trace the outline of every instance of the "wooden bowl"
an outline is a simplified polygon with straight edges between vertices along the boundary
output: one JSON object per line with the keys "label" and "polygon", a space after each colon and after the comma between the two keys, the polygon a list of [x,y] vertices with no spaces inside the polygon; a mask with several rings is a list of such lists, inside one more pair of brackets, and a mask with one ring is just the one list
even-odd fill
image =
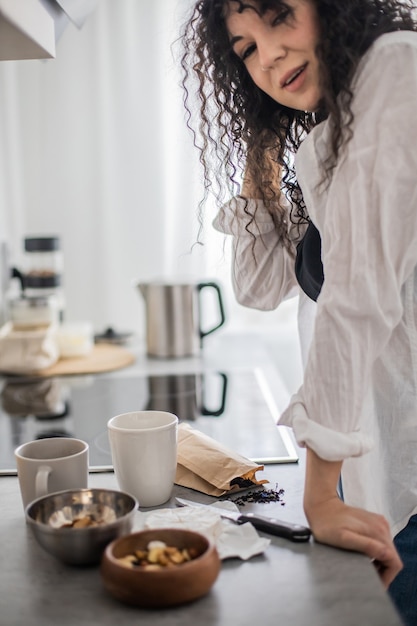
{"label": "wooden bowl", "polygon": [[[157,608],[170,607],[194,601],[208,593],[218,576],[221,564],[216,548],[205,536],[193,531],[182,529],[167,529],[152,529],[134,533],[117,539],[107,546],[103,554],[100,571],[103,584],[107,591],[120,601],[145,608]],[[182,564],[150,571],[142,566],[127,567],[118,560],[139,550],[146,550],[151,541],[160,541],[171,547],[175,547],[180,550],[187,549],[198,556]]]}

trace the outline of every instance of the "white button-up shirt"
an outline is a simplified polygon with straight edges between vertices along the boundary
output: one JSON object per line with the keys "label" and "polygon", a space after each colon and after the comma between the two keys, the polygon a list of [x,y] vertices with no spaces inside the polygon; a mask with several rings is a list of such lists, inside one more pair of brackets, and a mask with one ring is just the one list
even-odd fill
{"label": "white button-up shirt", "polygon": [[[328,186],[320,185],[324,173],[320,164],[326,155],[329,128],[328,120],[315,127],[300,146],[295,162],[298,179],[310,217],[320,232],[325,281],[318,300],[313,332],[306,362],[303,384],[280,419],[280,423],[291,426],[300,445],[307,445],[326,460],[344,460],[342,474],[345,502],[386,515],[394,535],[405,526],[410,516],[417,511],[417,33],[397,32],[381,36],[362,59],[354,81],[352,137],[343,150]],[[258,202],[256,224],[251,227],[256,236],[256,241],[244,230],[247,220],[242,200],[234,199],[221,210],[214,223],[216,228],[234,236],[234,287],[239,303],[261,309],[273,309],[295,288],[294,260],[280,242],[268,211]]]}

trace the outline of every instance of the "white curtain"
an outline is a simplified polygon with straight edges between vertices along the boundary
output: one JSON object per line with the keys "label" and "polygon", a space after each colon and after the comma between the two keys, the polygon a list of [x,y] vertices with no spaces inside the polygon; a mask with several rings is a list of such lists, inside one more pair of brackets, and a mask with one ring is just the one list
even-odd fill
{"label": "white curtain", "polygon": [[57,45],[57,58],[53,60],[8,62],[0,63],[0,240],[8,241],[13,263],[18,266],[23,262],[23,236],[59,234],[63,241],[66,314],[68,320],[91,319],[97,332],[109,325],[144,335],[144,312],[141,297],[133,286],[135,282],[162,278],[218,279],[224,287],[229,327],[281,322],[293,313],[293,306],[286,304],[279,312],[264,314],[247,311],[235,304],[230,286],[230,262],[223,238],[210,227],[214,209],[207,211],[203,247],[194,245],[198,232],[197,207],[202,196],[201,173],[191,135],[185,125],[179,64],[171,48],[193,0],[101,0],[81,31],[70,25]]}

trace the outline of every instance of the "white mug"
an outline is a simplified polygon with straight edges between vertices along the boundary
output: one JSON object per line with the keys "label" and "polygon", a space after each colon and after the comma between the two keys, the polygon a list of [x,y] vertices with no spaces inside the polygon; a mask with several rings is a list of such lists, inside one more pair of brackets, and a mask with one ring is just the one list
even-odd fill
{"label": "white mug", "polygon": [[136,497],[141,507],[157,506],[166,502],[171,496],[175,478],[177,461],[177,437],[178,417],[172,413],[161,411],[136,411],[115,416],[108,421],[108,432],[114,470],[120,489],[127,492]]}
{"label": "white mug", "polygon": [[53,437],[31,441],[22,445],[15,449],[15,456],[22,499],[24,507],[34,500],[47,494],[68,489],[88,488],[88,451],[89,447],[87,443],[78,439],[62,437]]}

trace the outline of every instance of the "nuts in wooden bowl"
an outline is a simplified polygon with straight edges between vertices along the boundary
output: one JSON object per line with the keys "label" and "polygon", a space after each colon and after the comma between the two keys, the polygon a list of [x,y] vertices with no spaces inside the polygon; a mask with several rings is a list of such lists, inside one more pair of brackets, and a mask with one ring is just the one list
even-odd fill
{"label": "nuts in wooden bowl", "polygon": [[193,531],[182,529],[171,529],[163,528],[143,531],[124,536],[110,543],[104,552],[101,564],[101,575],[104,586],[116,599],[126,603],[147,608],[160,608],[178,605],[190,602],[208,593],[218,576],[221,562],[215,547],[206,537]]}

